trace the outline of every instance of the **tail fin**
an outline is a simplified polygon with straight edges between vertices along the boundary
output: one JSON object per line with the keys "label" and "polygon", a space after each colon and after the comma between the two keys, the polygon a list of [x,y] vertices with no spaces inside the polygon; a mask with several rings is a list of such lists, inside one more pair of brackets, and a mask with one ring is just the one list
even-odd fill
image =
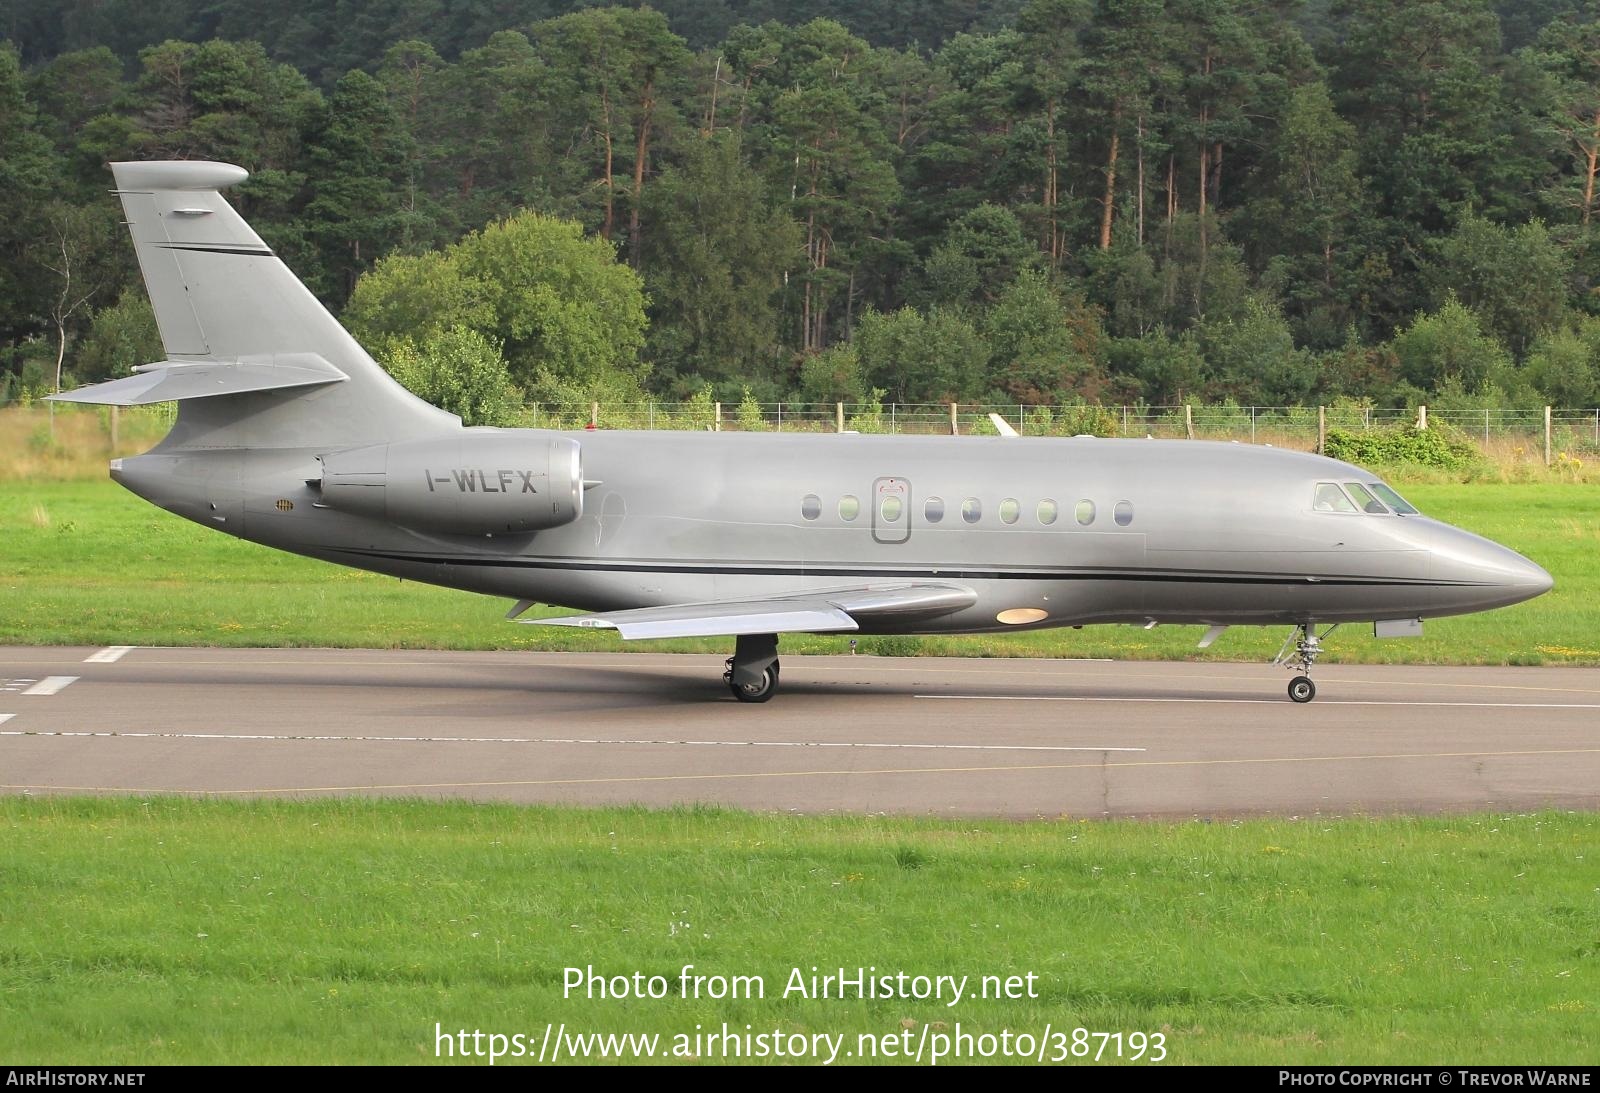
{"label": "tail fin", "polygon": [[115,163],[111,166],[169,361],[141,370],[146,374],[62,395],[71,401],[149,402],[162,397],[181,400],[178,424],[162,447],[249,447],[354,446],[428,435],[459,425],[459,420],[414,397],[385,373],[237,213],[218,191],[246,180],[246,170],[229,164],[193,161]]}

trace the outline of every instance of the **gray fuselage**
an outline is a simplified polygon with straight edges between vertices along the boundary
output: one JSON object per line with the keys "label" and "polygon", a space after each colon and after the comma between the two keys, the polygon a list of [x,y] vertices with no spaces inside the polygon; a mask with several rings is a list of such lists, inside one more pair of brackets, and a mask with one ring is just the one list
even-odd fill
{"label": "gray fuselage", "polygon": [[[976,632],[1096,623],[1288,624],[1418,618],[1484,610],[1529,599],[1551,587],[1546,571],[1505,547],[1421,515],[1318,511],[1313,504],[1318,483],[1379,482],[1369,471],[1318,456],[1248,445],[1188,441],[723,433],[463,430],[464,451],[476,436],[525,437],[531,448],[559,435],[578,441],[586,485],[579,519],[535,532],[467,535],[415,529],[326,507],[317,489],[328,447],[204,449],[183,438],[113,465],[116,480],[162,507],[218,530],[284,550],[432,584],[592,611],[745,599],[907,580],[929,580],[970,588],[976,600],[957,611],[863,621],[862,632]],[[492,473],[478,485],[504,487]]]}

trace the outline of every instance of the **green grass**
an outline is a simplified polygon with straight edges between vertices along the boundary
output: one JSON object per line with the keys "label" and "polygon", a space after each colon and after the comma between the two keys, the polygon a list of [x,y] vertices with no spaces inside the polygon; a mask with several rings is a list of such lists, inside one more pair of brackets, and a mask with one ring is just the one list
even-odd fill
{"label": "green grass", "polygon": [[[1600,915],[1595,817],[1552,813],[1471,818],[1309,820],[1235,823],[1001,822],[754,816],[719,810],[584,810],[394,801],[247,802],[181,799],[9,799],[0,802],[0,1057],[11,1063],[413,1062],[433,1059],[433,1026],[531,1033],[557,1021],[574,1031],[691,1032],[695,1023],[878,1035],[935,1021],[973,1031],[1071,1029],[1164,1031],[1173,1063],[1599,1063]],[[972,975],[1038,975],[1038,999],[935,1002],[782,999],[791,967]],[[763,976],[765,1000],[645,1002],[562,998],[564,967],[676,977],[686,963],[707,974]]]}
{"label": "green grass", "polygon": [[[612,633],[520,627],[502,620],[509,601],[420,585],[300,558],[234,539],[172,516],[103,480],[94,482],[0,482],[0,643],[574,649],[722,650],[728,642],[715,640],[625,644]],[[1416,484],[1405,489],[1427,512],[1515,548],[1544,565],[1556,577],[1555,591],[1529,603],[1486,614],[1430,621],[1421,640],[1375,641],[1364,627],[1348,627],[1333,638],[1324,662],[1487,663],[1600,663],[1600,489],[1584,484]],[[996,656],[1264,659],[1276,651],[1281,631],[1232,630],[1207,652],[1195,651],[1199,627],[1100,627],[959,638],[863,638],[860,649],[867,653]],[[848,647],[846,638],[794,636],[783,639],[788,652],[839,652]]]}

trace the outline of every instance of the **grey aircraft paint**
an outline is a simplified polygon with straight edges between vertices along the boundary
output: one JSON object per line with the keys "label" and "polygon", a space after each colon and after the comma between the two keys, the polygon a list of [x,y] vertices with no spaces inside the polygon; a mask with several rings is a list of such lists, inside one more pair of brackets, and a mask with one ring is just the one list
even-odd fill
{"label": "grey aircraft paint", "polygon": [[625,637],[736,635],[727,681],[741,700],[765,701],[778,687],[778,632],[966,633],[1099,623],[1295,626],[1293,699],[1310,700],[1320,625],[1362,621],[1389,623],[1484,610],[1527,600],[1552,586],[1548,573],[1511,550],[1411,511],[1368,471],[1318,456],[1246,445],[1187,441],[680,433],[471,429],[404,391],[363,351],[219,194],[247,177],[241,168],[197,161],[112,165],[169,360],[61,398],[123,405],[178,400],[176,427],[149,454],[113,461],[113,478],[166,510],[248,540],[358,568],[516,599],[591,612],[537,623],[615,628]]}

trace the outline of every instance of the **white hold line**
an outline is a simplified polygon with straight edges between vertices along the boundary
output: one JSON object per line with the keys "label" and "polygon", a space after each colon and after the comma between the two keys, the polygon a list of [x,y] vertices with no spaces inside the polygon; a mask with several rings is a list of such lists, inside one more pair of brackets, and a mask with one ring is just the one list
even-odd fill
{"label": "white hold line", "polygon": [[1138,747],[950,744],[915,743],[767,741],[730,741],[708,740],[458,737],[307,735],[90,731],[43,731],[5,730],[0,736],[277,741],[533,744],[580,745],[664,745],[689,746],[901,749],[1078,752],[1142,752],[1147,749]]}
{"label": "white hold line", "polygon": [[53,695],[58,693],[81,677],[75,676],[47,676],[32,686],[22,691],[22,695]]}
{"label": "white hold line", "polygon": [[109,646],[85,658],[84,663],[113,663],[119,660],[136,646]]}
{"label": "white hold line", "polygon": [[[1115,703],[1230,704],[1282,704],[1282,699],[1255,698],[1245,699],[1200,697],[1141,697],[958,695],[917,694],[914,698],[931,700],[1045,702]],[[1315,703],[1317,707],[1333,705],[1350,706],[1455,707],[1525,709],[1572,709],[1593,710],[1600,709],[1600,704],[1558,703],[1472,702],[1400,700],[1354,700],[1326,699]]]}

